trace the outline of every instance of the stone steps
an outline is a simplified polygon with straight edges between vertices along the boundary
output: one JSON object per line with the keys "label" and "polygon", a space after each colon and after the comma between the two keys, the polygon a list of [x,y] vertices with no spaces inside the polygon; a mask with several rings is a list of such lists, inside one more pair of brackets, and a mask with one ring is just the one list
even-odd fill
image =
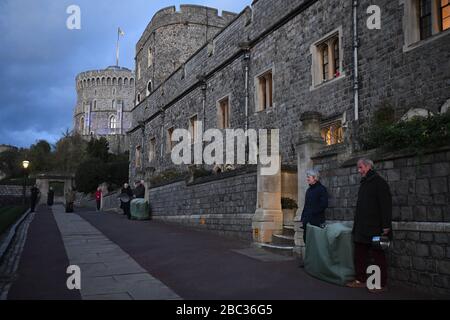
{"label": "stone steps", "polygon": [[272,243],[268,244],[259,244],[260,247],[270,252],[281,255],[286,256],[293,256],[293,249],[295,245],[294,237],[295,231],[293,226],[283,226],[283,230],[281,234],[274,234],[272,237]]}
{"label": "stone steps", "polygon": [[259,247],[270,252],[281,255],[286,256],[292,256],[293,254],[293,246],[284,245],[266,244],[258,244]]}

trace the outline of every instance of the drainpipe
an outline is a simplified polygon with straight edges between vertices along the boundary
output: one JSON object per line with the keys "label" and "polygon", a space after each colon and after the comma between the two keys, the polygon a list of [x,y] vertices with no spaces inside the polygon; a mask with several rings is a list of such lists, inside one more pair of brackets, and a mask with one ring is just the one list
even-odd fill
{"label": "drainpipe", "polygon": [[359,92],[358,59],[358,49],[359,45],[358,30],[358,18],[357,16],[358,0],[353,0],[353,38],[354,72],[354,85],[353,90],[354,88],[354,118],[356,122],[359,118]]}
{"label": "drainpipe", "polygon": [[[249,44],[246,44],[244,50],[245,50],[244,54],[245,74],[245,129],[246,135],[248,134],[249,122],[249,76],[250,56],[250,49],[248,45]],[[246,164],[249,160],[249,145],[248,136],[246,136],[246,143],[245,151],[246,153],[245,158]]]}
{"label": "drainpipe", "polygon": [[249,67],[250,53],[251,52],[247,51],[244,56],[245,64],[245,129],[247,133],[249,122]]}

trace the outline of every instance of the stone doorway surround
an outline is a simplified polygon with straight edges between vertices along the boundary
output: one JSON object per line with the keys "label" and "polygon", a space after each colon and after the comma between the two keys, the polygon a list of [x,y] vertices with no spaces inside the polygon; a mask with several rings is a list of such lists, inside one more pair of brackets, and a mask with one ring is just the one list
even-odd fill
{"label": "stone doorway surround", "polygon": [[[36,184],[40,192],[40,197],[39,204],[45,204],[47,201],[47,194],[49,190],[50,184],[55,182],[60,183],[64,183],[64,194],[70,189],[72,189],[74,185],[74,175],[52,174],[41,174],[36,177]],[[54,203],[59,202],[65,203],[64,195],[62,197],[58,197],[55,195]]]}

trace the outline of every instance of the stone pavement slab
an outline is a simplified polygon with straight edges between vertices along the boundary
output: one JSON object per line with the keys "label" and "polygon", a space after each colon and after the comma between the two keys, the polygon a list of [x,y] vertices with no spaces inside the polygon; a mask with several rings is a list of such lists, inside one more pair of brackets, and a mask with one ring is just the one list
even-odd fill
{"label": "stone pavement slab", "polygon": [[141,267],[133,258],[81,217],[75,214],[67,214],[62,206],[54,206],[53,213],[62,237],[70,264],[79,266],[81,271],[81,298],[88,300],[127,300],[131,299],[138,300],[176,300],[180,298],[176,293]]}

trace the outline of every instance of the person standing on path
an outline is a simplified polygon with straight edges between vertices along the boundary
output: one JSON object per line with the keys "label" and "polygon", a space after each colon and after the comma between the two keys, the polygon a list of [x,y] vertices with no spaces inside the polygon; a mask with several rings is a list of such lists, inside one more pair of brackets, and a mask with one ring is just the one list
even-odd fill
{"label": "person standing on path", "polygon": [[35,209],[40,192],[36,185],[34,185],[31,189],[31,212],[35,212]]}
{"label": "person standing on path", "polygon": [[306,246],[306,240],[307,226],[308,224],[313,225],[318,227],[322,227],[325,223],[325,211],[328,206],[328,193],[326,187],[320,183],[320,176],[318,170],[311,169],[307,171],[306,176],[309,187],[306,192],[303,212],[302,213],[301,221],[303,224],[303,238]]}
{"label": "person standing on path", "polygon": [[101,207],[102,197],[102,191],[100,186],[99,186],[96,191],[95,193],[95,197],[96,201],[97,211],[100,211]]}
{"label": "person standing on path", "polygon": [[125,183],[124,186],[121,191],[120,202],[121,200],[121,206],[120,206],[123,210],[128,219],[131,219],[131,214],[130,209],[131,201],[133,198],[133,192],[131,188],[128,183]]}
{"label": "person standing on path", "polygon": [[47,204],[48,206],[52,206],[54,202],[54,192],[52,186],[51,188],[50,186],[49,191],[47,195]]}
{"label": "person standing on path", "polygon": [[136,183],[136,187],[134,191],[135,197],[138,199],[144,199],[145,197],[145,190],[144,181],[142,180]]}
{"label": "person standing on path", "polygon": [[362,159],[358,161],[358,171],[362,178],[360,184],[354,220],[353,232],[353,239],[355,247],[355,254],[354,258],[356,278],[354,281],[347,283],[347,287],[366,287],[367,276],[366,272],[369,265],[369,259],[370,253],[374,260],[374,264],[380,268],[381,274],[381,288],[368,290],[373,293],[382,292],[386,290],[387,280],[387,263],[385,253],[382,249],[372,247],[372,237],[387,236],[392,240],[392,197],[388,183],[375,171],[373,161],[366,159]]}

